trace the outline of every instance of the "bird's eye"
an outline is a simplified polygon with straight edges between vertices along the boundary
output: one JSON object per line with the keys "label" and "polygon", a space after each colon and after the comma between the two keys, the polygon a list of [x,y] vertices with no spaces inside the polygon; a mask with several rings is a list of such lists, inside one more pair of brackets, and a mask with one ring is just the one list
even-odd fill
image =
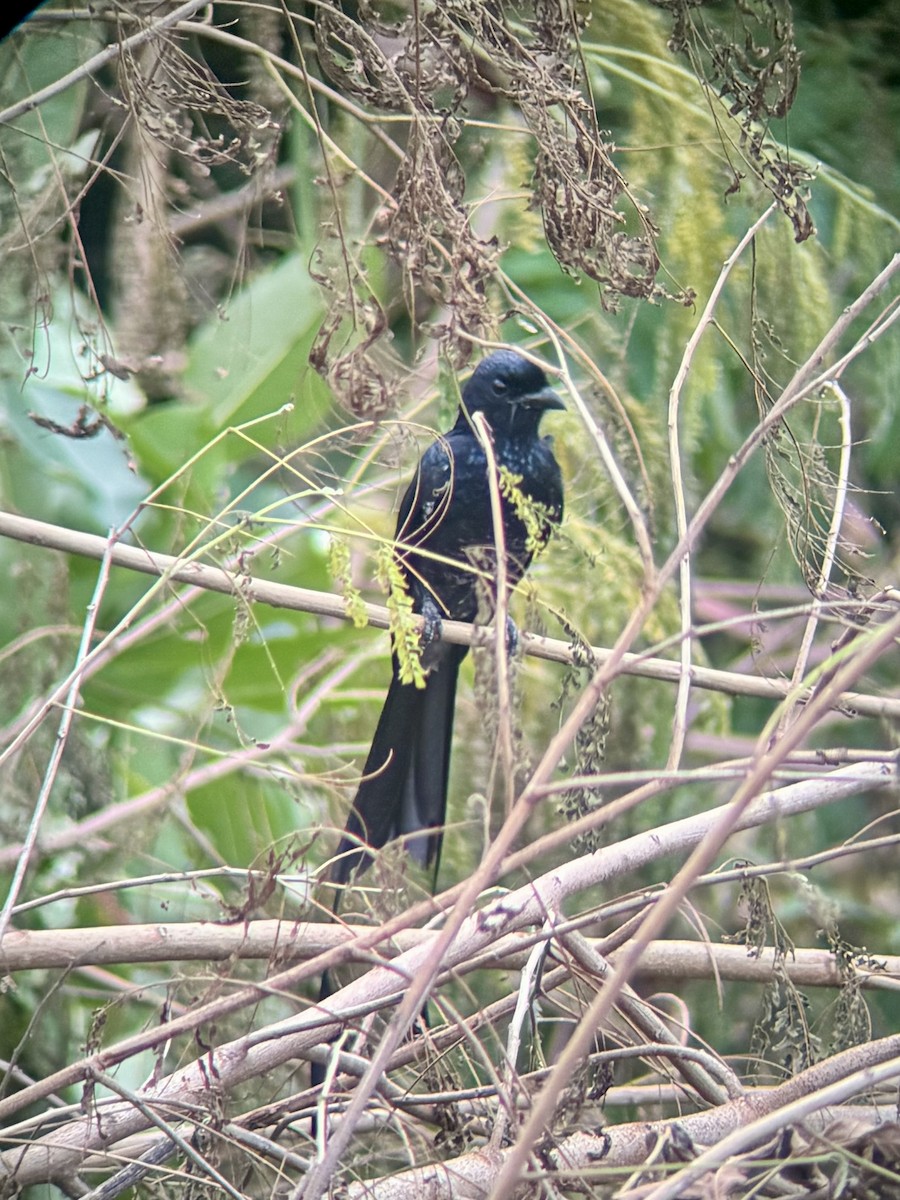
{"label": "bird's eye", "polygon": [[493,392],[497,395],[501,395],[507,391],[508,386],[505,380],[501,378],[495,378],[492,383]]}

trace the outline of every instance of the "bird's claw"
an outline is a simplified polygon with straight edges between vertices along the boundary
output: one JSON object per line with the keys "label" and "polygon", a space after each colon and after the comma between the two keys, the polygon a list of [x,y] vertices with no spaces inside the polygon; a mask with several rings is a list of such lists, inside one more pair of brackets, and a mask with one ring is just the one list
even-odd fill
{"label": "bird's claw", "polygon": [[421,655],[422,663],[426,671],[432,669],[440,656],[439,645],[442,639],[443,623],[441,612],[433,598],[427,595],[423,598],[420,608],[423,624],[420,635]]}
{"label": "bird's claw", "polygon": [[427,595],[423,599],[421,606],[421,615],[423,619],[423,625],[420,636],[422,648],[424,652],[432,643],[442,638],[443,620],[440,610],[433,598]]}
{"label": "bird's claw", "polygon": [[518,650],[520,641],[518,629],[511,617],[507,613],[506,620],[506,634],[507,654],[510,659],[514,658]]}

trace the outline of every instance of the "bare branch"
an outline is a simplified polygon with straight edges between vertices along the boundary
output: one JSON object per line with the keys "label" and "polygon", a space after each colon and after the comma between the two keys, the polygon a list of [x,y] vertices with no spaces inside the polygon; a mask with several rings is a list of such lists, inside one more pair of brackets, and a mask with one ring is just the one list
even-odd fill
{"label": "bare branch", "polygon": [[8,124],[21,116],[33,111],[51,99],[61,94],[77,83],[95,76],[102,68],[125,52],[136,49],[157,37],[162,30],[167,29],[193,16],[202,9],[207,8],[207,0],[188,0],[183,4],[165,15],[154,19],[153,23],[119,43],[112,44],[64,76],[6,109],[0,112],[0,125]]}
{"label": "bare branch", "polygon": [[[343,596],[234,574],[223,569],[116,542],[111,551],[111,564],[149,575],[280,608],[351,621]],[[108,546],[106,538],[0,511],[0,536],[101,560]],[[696,686],[733,695],[747,695],[775,701],[783,699],[789,693],[789,684],[782,679],[766,678],[696,666],[692,670],[692,683]],[[637,653],[616,654],[622,673],[677,683],[681,675],[680,663]],[[521,636],[522,651],[528,655],[570,665],[579,661],[569,643],[524,632]],[[840,703],[864,716],[900,718],[900,702],[888,696],[870,696],[852,691],[841,697]],[[452,644],[471,645],[483,636],[474,626],[448,620],[442,624],[442,637]],[[390,628],[390,615],[387,607],[367,603],[362,607],[369,625],[386,630]],[[592,646],[593,659],[602,666],[614,653],[611,649]],[[753,619],[771,618],[771,614],[759,613]],[[412,617],[418,628],[422,618]]]}
{"label": "bare branch", "polygon": [[[317,1007],[210,1050],[202,1059],[173,1073],[142,1092],[143,1102],[204,1108],[213,1076],[216,1089],[228,1090],[284,1064],[337,1032],[339,1021],[383,1006],[405,988],[407,996],[415,994],[411,981],[454,967],[491,946],[501,937],[540,922],[576,891],[604,883],[667,855],[682,853],[701,842],[730,809],[726,806],[638,835],[579,860],[563,864],[541,878],[466,915],[452,941],[443,929],[383,967],[376,967],[329,998],[326,1011]],[[146,1119],[127,1104],[114,1104],[105,1109],[99,1126],[93,1117],[74,1122],[27,1147],[0,1154],[0,1173],[12,1174],[21,1185],[70,1171],[87,1151],[102,1149],[146,1127]],[[109,1068],[137,1050],[168,1040],[185,1029],[196,1028],[212,1018],[213,1011],[228,1012],[259,999],[259,988],[245,988],[238,995],[202,1007],[138,1038],[97,1053],[0,1102],[0,1120],[56,1090]],[[843,768],[826,780],[795,784],[761,796],[745,808],[733,823],[732,833],[820,806],[824,794],[831,801],[897,782],[897,772],[881,766]],[[266,980],[265,992],[286,994],[300,979],[333,965],[339,956],[383,944],[404,922],[391,922],[301,967],[282,972]],[[457,888],[464,900],[468,887]],[[422,996],[415,996],[416,1012]],[[415,912],[405,914],[407,924]]]}
{"label": "bare branch", "polygon": [[[549,1163],[563,1177],[602,1167],[613,1173],[617,1168],[638,1167],[647,1161],[648,1147],[669,1142],[679,1134],[679,1144],[713,1145],[706,1164],[719,1161],[716,1151],[726,1137],[734,1136],[733,1146],[741,1149],[766,1136],[766,1130],[782,1128],[793,1105],[799,1113],[798,1097],[810,1098],[803,1106],[803,1120],[820,1133],[834,1122],[834,1111],[826,1111],[829,1099],[823,1099],[825,1081],[837,1080],[833,1090],[855,1095],[866,1088],[875,1076],[890,1080],[900,1071],[900,1037],[895,1036],[834,1056],[775,1088],[756,1090],[709,1111],[662,1120],[646,1120],[618,1125],[605,1125],[599,1133],[581,1132],[562,1139],[548,1154]],[[462,1194],[488,1195],[511,1151],[496,1151],[490,1155],[482,1149],[443,1163],[433,1164],[377,1180],[348,1184],[347,1200],[422,1200],[454,1200]],[[680,1191],[656,1193],[657,1198],[678,1195],[695,1173],[691,1163],[670,1180]],[[869,1128],[892,1117],[890,1105],[880,1109],[866,1108]],[[646,1200],[646,1192],[634,1194]],[[750,1137],[745,1131],[753,1123]]]}

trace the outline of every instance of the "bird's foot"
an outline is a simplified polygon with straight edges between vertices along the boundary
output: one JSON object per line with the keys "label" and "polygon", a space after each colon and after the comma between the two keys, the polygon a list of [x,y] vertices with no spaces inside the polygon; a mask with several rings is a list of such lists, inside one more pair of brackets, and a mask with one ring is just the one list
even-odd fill
{"label": "bird's foot", "polygon": [[423,619],[423,627],[421,633],[421,644],[424,652],[433,643],[440,640],[442,636],[443,620],[440,609],[434,599],[426,595],[423,599],[421,606],[421,615]]}
{"label": "bird's foot", "polygon": [[437,604],[431,597],[426,595],[421,604],[420,612],[423,619],[423,626],[420,637],[422,665],[428,670],[434,666],[440,655],[439,647],[442,639],[443,623],[441,612]]}
{"label": "bird's foot", "polygon": [[514,658],[518,650],[520,641],[517,626],[510,616],[507,613],[506,620],[506,634],[507,654],[510,659]]}

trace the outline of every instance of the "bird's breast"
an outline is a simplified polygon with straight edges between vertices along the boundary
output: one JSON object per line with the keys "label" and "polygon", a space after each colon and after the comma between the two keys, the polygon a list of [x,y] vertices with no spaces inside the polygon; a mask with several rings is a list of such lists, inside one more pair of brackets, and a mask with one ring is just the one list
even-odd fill
{"label": "bird's breast", "polygon": [[[405,558],[412,576],[428,587],[448,617],[473,620],[477,606],[479,580],[495,572],[497,539],[487,457],[474,437],[461,446],[447,447],[440,464],[429,462],[429,485],[419,496],[415,521],[405,537],[421,551]],[[519,514],[522,500],[540,505],[551,522],[557,522],[562,512],[562,488],[559,470],[548,443],[534,437],[525,444],[509,439],[498,439],[494,446],[494,460],[508,478],[501,488],[502,538],[506,552],[508,578],[512,584],[521,578],[532,557],[533,540]]]}

